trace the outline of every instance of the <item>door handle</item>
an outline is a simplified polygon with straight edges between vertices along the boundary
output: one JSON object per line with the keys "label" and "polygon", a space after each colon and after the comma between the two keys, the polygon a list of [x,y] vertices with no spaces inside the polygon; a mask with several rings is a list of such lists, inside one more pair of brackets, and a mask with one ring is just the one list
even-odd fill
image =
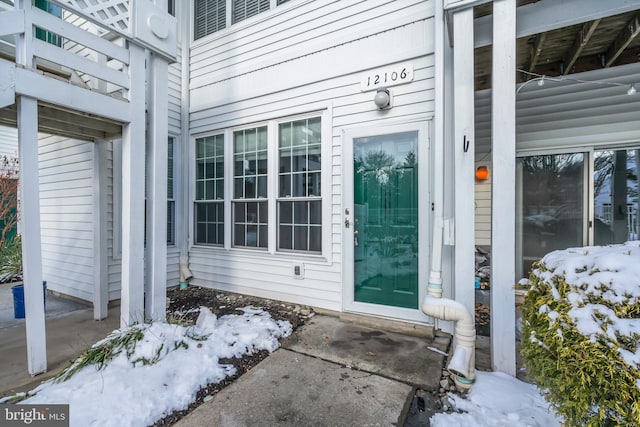
{"label": "door handle", "polygon": [[346,217],[344,222],[345,228],[349,228],[350,226],[350,221],[348,217]]}
{"label": "door handle", "polygon": [[359,235],[358,230],[354,230],[354,245],[356,248],[359,244],[358,233]]}

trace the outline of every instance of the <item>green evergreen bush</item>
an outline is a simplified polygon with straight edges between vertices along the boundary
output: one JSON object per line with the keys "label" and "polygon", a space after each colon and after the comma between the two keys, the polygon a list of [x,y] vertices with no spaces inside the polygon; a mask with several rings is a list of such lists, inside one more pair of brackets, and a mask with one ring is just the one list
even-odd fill
{"label": "green evergreen bush", "polygon": [[21,239],[19,235],[17,235],[6,241],[4,243],[0,249],[0,283],[12,282],[22,279],[23,268],[22,259],[22,252]]}
{"label": "green evergreen bush", "polygon": [[523,305],[522,353],[528,373],[543,390],[545,397],[570,426],[640,426],[640,242],[628,242],[623,245],[578,248],[552,252],[535,265],[529,277],[530,288]]}

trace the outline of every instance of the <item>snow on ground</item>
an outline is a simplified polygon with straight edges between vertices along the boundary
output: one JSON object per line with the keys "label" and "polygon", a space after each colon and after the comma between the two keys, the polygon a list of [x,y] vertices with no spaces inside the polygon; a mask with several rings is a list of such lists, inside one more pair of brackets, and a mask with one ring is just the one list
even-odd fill
{"label": "snow on ground", "polygon": [[[71,426],[85,427],[92,426],[136,426],[149,425],[175,411],[186,409],[195,398],[198,390],[209,383],[216,383],[235,373],[232,366],[219,364],[219,358],[239,357],[263,349],[272,352],[279,347],[278,338],[290,335],[292,330],[290,322],[273,320],[267,312],[249,307],[243,308],[244,314],[224,316],[218,319],[208,309],[203,307],[196,326],[190,328],[174,324],[156,323],[133,326],[145,332],[143,337],[128,358],[124,351],[118,355],[101,371],[90,365],[81,369],[67,381],[56,383],[50,380],[34,390],[35,396],[21,402],[27,404],[70,404]],[[118,336],[131,328],[125,328],[114,332]],[[155,364],[146,364],[141,360],[155,360]],[[134,368],[133,360],[139,360]]]}
{"label": "snow on ground", "polygon": [[444,413],[436,414],[430,418],[432,427],[495,427],[499,426],[510,427],[553,427],[562,425],[560,421],[541,395],[539,390],[536,386],[525,383],[505,374],[498,372],[483,372],[477,371],[475,383],[465,398],[450,393],[449,397],[453,402],[455,408],[465,412],[461,413]]}

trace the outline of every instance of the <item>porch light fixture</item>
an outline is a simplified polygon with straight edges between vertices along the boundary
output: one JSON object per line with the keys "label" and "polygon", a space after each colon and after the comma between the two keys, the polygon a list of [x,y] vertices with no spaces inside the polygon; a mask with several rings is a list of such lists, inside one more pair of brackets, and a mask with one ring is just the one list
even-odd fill
{"label": "porch light fixture", "polygon": [[478,181],[484,181],[488,179],[489,177],[489,171],[487,167],[485,166],[480,166],[476,168],[475,176]]}
{"label": "porch light fixture", "polygon": [[374,100],[375,105],[381,110],[387,108],[391,108],[391,102],[390,91],[385,88],[379,88],[376,93]]}

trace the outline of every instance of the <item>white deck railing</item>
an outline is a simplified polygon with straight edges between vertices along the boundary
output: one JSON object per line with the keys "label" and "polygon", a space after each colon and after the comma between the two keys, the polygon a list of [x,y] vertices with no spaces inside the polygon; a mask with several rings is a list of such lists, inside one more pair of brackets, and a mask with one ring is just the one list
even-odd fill
{"label": "white deck railing", "polygon": [[[637,210],[635,206],[628,204],[626,208],[627,238],[630,240],[634,240],[638,238],[638,221]],[[611,204],[603,204],[595,207],[595,213],[594,211],[595,218],[601,220],[605,224],[610,225],[613,217],[613,213]]]}
{"label": "white deck railing", "polygon": [[[29,68],[33,62],[41,70],[63,77],[67,77],[70,82],[101,93],[118,94],[120,98],[125,98],[130,85],[127,67],[130,62],[130,53],[124,40],[130,40],[130,9],[128,0],[50,0],[63,9],[61,18],[33,6],[29,0],[25,2],[26,11],[20,10],[20,2],[16,7],[0,1],[0,33],[5,46],[9,46],[14,34],[35,34],[37,28],[56,35],[55,40],[59,42],[55,44],[33,37],[30,41],[30,52],[35,61],[28,60],[22,66]],[[24,16],[24,25],[8,29],[8,23]],[[4,33],[1,27],[5,27]]]}
{"label": "white deck railing", "polygon": [[130,4],[129,0],[49,0],[50,2],[58,5],[70,12],[75,14],[107,30],[115,32],[126,38],[130,37],[131,33],[130,28]]}

